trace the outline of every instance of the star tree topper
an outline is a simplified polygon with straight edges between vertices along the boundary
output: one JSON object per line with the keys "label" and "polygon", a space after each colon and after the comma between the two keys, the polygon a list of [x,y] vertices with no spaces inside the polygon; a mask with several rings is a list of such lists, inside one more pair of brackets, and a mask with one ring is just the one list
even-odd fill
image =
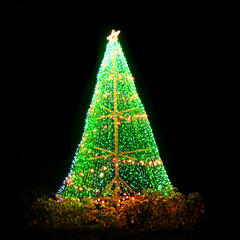
{"label": "star tree topper", "polygon": [[112,30],[111,35],[110,34],[107,38],[107,40],[115,42],[116,41],[118,41],[118,36],[120,32],[120,30],[116,32],[114,31],[116,30]]}

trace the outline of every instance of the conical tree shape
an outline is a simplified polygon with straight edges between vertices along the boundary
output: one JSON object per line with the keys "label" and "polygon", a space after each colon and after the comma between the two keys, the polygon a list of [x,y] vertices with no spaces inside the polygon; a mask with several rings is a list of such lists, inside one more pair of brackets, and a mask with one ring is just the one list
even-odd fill
{"label": "conical tree shape", "polygon": [[72,197],[76,198],[91,197],[100,197],[113,194],[113,189],[119,196],[124,193],[135,195],[146,189],[151,189],[155,191],[171,190],[172,186],[166,172],[160,157],[158,148],[144,107],[137,93],[133,78],[117,37],[119,33],[113,30],[111,35],[108,38],[109,41],[97,76],[97,82],[91,104],[86,116],[84,132],[80,143],[78,147],[69,173],[58,192],[58,197]]}

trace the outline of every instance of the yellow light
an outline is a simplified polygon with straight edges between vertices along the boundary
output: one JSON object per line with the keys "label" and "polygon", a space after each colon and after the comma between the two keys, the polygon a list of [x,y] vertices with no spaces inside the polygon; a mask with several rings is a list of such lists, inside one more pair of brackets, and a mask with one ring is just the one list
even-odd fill
{"label": "yellow light", "polygon": [[107,39],[108,40],[111,42],[119,41],[118,40],[118,36],[120,32],[120,30],[116,32],[114,31],[116,30],[112,30],[111,35],[108,36]]}

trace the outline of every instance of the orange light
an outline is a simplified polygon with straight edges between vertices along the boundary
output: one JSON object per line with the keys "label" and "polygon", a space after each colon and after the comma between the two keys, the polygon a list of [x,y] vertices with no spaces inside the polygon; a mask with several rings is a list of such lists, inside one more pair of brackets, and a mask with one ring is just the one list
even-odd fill
{"label": "orange light", "polygon": [[107,129],[109,127],[106,125],[102,128]]}
{"label": "orange light", "polygon": [[83,176],[85,174],[82,172],[78,175]]}
{"label": "orange light", "polygon": [[94,169],[91,169],[90,172],[93,173],[94,173]]}
{"label": "orange light", "polygon": [[101,203],[104,204],[105,202],[103,199]]}
{"label": "orange light", "polygon": [[103,167],[103,170],[106,171],[107,169],[107,167]]}

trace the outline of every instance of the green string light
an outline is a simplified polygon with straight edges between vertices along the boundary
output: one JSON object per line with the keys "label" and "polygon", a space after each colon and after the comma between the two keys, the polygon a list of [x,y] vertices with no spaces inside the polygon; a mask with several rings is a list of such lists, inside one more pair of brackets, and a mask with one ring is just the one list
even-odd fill
{"label": "green string light", "polygon": [[[133,77],[131,73],[117,37],[120,31],[113,32],[108,38],[109,41],[97,76],[97,82],[95,88],[93,97],[86,117],[84,130],[81,141],[76,151],[69,174],[63,183],[57,194],[58,198],[67,197],[81,198],[86,197],[97,197],[103,195],[110,194],[114,189],[115,183],[108,189],[109,185],[116,176],[115,168],[119,169],[120,185],[120,191],[123,193],[131,189],[139,193],[146,189],[151,189],[155,191],[171,190],[172,186],[161,160],[158,149],[147,114],[137,92]],[[115,152],[116,141],[115,136],[117,127],[117,135],[118,153]],[[117,98],[117,113],[114,109],[114,102]],[[114,97],[114,80],[116,83],[116,94]],[[113,121],[116,116],[117,121]]]}

